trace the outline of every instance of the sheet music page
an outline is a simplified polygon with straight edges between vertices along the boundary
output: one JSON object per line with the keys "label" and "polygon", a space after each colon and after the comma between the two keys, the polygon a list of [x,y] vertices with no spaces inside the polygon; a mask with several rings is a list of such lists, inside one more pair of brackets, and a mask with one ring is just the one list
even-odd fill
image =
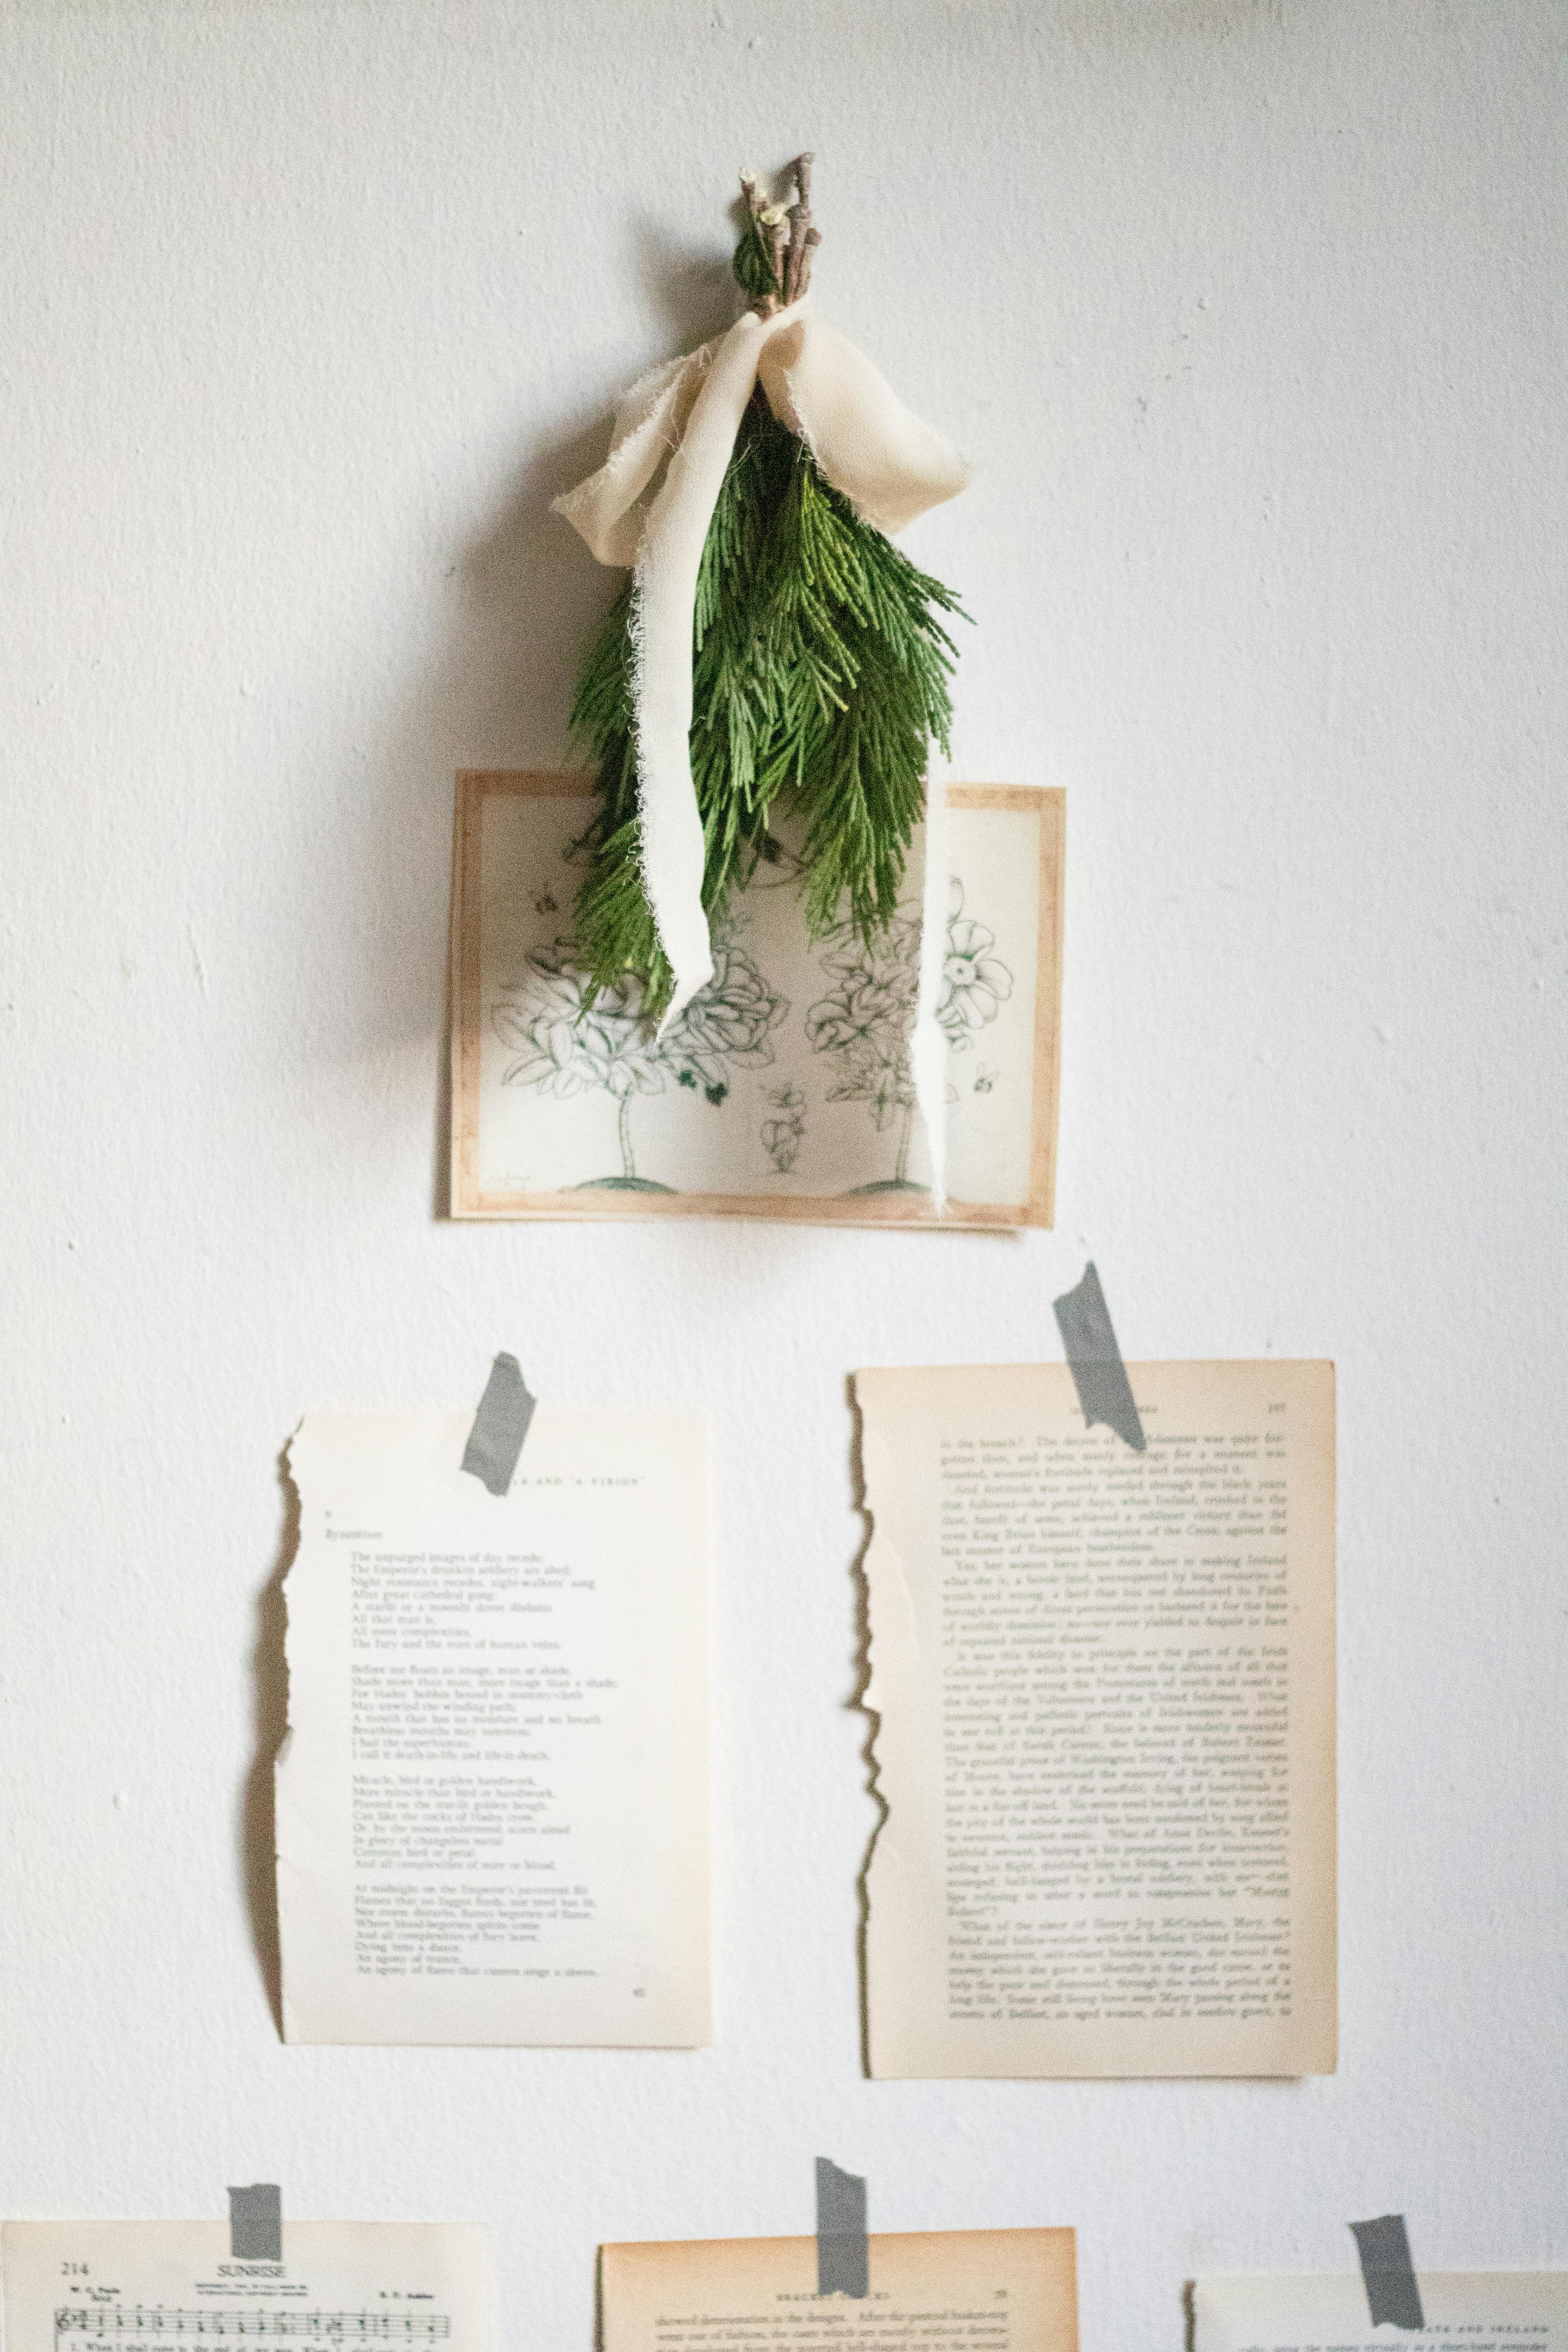
{"label": "sheet music page", "polygon": [[1078,2338],[1074,2233],[1069,2228],[873,2235],[868,2238],[869,2294],[864,2299],[818,2294],[815,2237],[605,2245],[602,2250],[603,2352],[738,2352],[738,2347],[767,2346],[770,2352],[823,2352],[824,2347],[864,2347],[869,2352],[918,2344],[932,2352],[1076,2352]]}
{"label": "sheet music page", "polygon": [[289,1448],[301,1509],[299,1553],[286,1580],[290,1727],[277,1769],[278,1874],[286,2039],[298,2042],[700,2046],[710,2038],[707,1596],[710,1502],[706,1423],[672,1412],[576,1411],[539,1403],[508,1494],[499,1498],[460,1466],[473,1410],[311,1413]]}
{"label": "sheet music page", "polygon": [[226,2221],[7,2221],[0,2231],[5,2352],[194,2352],[195,2342],[300,2352],[310,2347],[415,2347],[415,2352],[496,2352],[498,2342],[492,2258],[488,2231],[478,2225],[299,2222],[283,2221],[280,2262],[235,2261]]}
{"label": "sheet music page", "polygon": [[869,1862],[867,1958],[870,2072],[882,2077],[1282,2074],[1333,2071],[1336,2056],[1333,1371],[1327,1362],[1142,1363],[1127,1367],[1148,1442],[1141,1455],[1103,1425],[1087,1427],[1066,1365],[863,1371],[857,1375],[868,1514],[870,1685],[879,1791],[889,1808]]}
{"label": "sheet music page", "polygon": [[1371,2324],[1365,2286],[1360,2274],[1215,2276],[1196,2280],[1194,2289],[1194,2352],[1386,2352],[1391,2344],[1406,2352],[1451,2352],[1458,2342],[1468,2352],[1568,2352],[1568,2272],[1420,2273],[1417,2279],[1425,2326],[1419,2331]]}

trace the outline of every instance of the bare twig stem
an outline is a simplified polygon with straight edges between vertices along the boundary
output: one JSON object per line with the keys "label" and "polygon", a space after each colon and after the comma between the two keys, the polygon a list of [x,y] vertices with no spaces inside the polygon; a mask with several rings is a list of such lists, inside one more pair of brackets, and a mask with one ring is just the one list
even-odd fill
{"label": "bare twig stem", "polygon": [[809,285],[814,250],[823,240],[812,223],[809,184],[814,156],[807,152],[797,158],[792,169],[796,201],[790,205],[764,202],[756,173],[748,170],[740,173],[741,187],[754,230],[767,255],[774,289],[757,299],[752,307],[758,316],[766,319],[804,296]]}
{"label": "bare twig stem", "polygon": [[810,270],[809,247],[813,233],[809,200],[810,176],[814,155],[807,152],[797,158],[794,169],[797,197],[788,215],[790,227],[787,274],[784,288],[785,304],[794,303],[805,291]]}

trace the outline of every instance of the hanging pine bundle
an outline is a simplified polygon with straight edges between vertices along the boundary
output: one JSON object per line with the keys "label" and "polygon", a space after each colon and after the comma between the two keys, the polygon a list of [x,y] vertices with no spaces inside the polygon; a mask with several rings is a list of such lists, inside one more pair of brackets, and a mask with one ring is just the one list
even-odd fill
{"label": "hanging pine bundle", "polygon": [[[700,913],[712,922],[763,861],[779,862],[778,818],[791,820],[806,927],[817,938],[847,918],[868,942],[894,918],[913,829],[921,816],[930,743],[947,748],[955,648],[940,617],[960,612],[952,592],[916,568],[865,511],[868,502],[902,520],[963,485],[962,463],[910,416],[850,345],[808,320],[804,304],[817,234],[810,223],[808,157],[799,159],[795,205],[763,205],[752,177],[742,179],[749,213],[734,259],[735,276],[754,307],[751,321],[628,397],[658,400],[667,439],[691,415],[731,342],[763,320],[756,345],[794,326],[783,373],[749,353],[753,373],[701,545],[691,601],[689,774],[701,831]],[[680,993],[668,953],[645,829],[649,803],[646,716],[639,705],[639,636],[647,541],[638,540],[636,569],[589,649],[577,686],[572,727],[595,764],[598,809],[584,844],[589,865],[576,907],[579,950],[599,987],[635,977],[656,1020]],[[833,402],[859,402],[886,440],[857,499],[866,417],[855,415],[854,460],[838,464],[808,417],[779,415],[794,407],[813,360]],[[602,476],[559,504],[603,554],[581,511]],[[641,412],[616,434],[631,448],[647,424]],[[801,335],[816,337],[800,368]]]}

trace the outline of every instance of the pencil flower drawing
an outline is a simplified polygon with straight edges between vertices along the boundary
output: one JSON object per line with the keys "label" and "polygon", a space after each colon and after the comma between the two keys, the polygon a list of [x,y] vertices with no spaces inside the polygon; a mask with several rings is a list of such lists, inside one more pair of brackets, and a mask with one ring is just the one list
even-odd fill
{"label": "pencil flower drawing", "polygon": [[963,913],[964,894],[962,883],[955,876],[950,881],[947,939],[936,1016],[952,1051],[970,1051],[976,1033],[995,1019],[1001,1004],[1012,995],[1013,975],[1008,967],[994,954],[994,933]]}
{"label": "pencil flower drawing", "polygon": [[[827,1092],[827,1100],[864,1102],[879,1134],[896,1126],[897,1141],[892,1177],[856,1189],[863,1192],[924,1191],[908,1178],[916,1100],[909,1048],[916,1011],[921,926],[919,907],[912,902],[900,907],[885,931],[869,945],[847,924],[829,936],[823,963],[834,984],[805,1015],[805,1032],[812,1052],[835,1056],[838,1071]],[[950,883],[948,917],[936,1014],[951,1052],[966,1052],[1012,993],[1013,973],[995,952],[995,934],[964,912],[963,885],[955,876]]]}
{"label": "pencil flower drawing", "polygon": [[643,1010],[643,988],[629,976],[612,986],[596,985],[572,940],[562,940],[528,956],[524,976],[500,991],[490,1013],[494,1033],[514,1055],[500,1080],[557,1099],[600,1090],[616,1100],[620,1173],[589,1180],[584,1188],[668,1192],[674,1189],[637,1174],[630,1118],[637,1097],[658,1095],[671,1081],[719,1108],[729,1095],[733,1066],[772,1064],[773,1033],[788,1013],[788,1002],[771,990],[754,961],[731,934],[714,939],[714,977],[661,1034]]}
{"label": "pencil flower drawing", "polygon": [[776,1115],[763,1121],[760,1132],[764,1151],[775,1173],[787,1174],[793,1171],[805,1136],[806,1098],[803,1090],[791,1080],[775,1087],[763,1087],[764,1101]]}

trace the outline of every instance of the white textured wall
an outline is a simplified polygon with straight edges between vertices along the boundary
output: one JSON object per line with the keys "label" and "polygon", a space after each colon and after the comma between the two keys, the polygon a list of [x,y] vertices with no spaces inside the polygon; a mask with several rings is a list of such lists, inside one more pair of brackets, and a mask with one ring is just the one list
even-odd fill
{"label": "white textured wall", "polygon": [[[0,14],[0,737],[5,771],[0,2211],[182,2214],[221,2211],[228,2181],[274,2178],[294,2214],[489,2218],[499,2231],[510,2347],[588,2347],[595,2242],[810,2228],[817,2152],[869,2175],[873,2227],[1077,2223],[1087,2352],[1179,2344],[1181,2280],[1199,2267],[1347,2266],[1345,2221],[1405,2210],[1419,2263],[1568,2261],[1561,2189],[1565,11],[1529,0],[986,0],[9,5]],[[1067,784],[1068,939],[1058,1233],[1013,1242],[720,1225],[451,1228],[436,1216],[451,771],[554,761],[573,660],[609,587],[545,502],[598,454],[612,392],[726,316],[724,209],[736,166],[816,150],[821,299],[981,465],[978,485],[910,544],[963,591],[977,625],[962,669],[958,772]],[[852,1507],[845,1372],[860,1362],[1057,1353],[1051,1294],[1099,1263],[1129,1355],[1333,1354],[1341,1369],[1342,2069],[1300,2084],[870,2085],[858,2079],[853,1884],[870,1812],[852,1684]],[[267,1934],[247,1910],[245,1827],[276,1727],[277,1454],[303,1407],[476,1397],[498,1345],[559,1398],[707,1402],[720,1415],[725,1522],[723,1695],[718,1730],[719,2043],[703,2056],[282,2050],[264,1988]]]}

